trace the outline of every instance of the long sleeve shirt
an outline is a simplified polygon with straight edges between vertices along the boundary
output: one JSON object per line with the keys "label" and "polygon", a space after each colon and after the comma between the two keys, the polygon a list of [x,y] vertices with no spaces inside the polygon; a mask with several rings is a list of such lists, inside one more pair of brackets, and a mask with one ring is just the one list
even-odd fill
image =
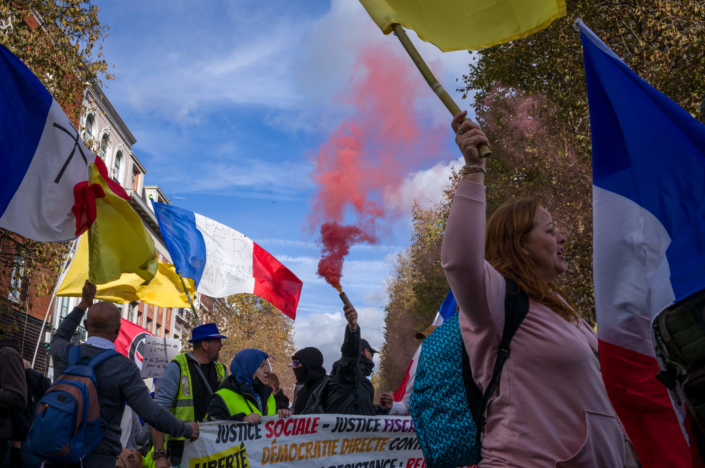
{"label": "long sleeve shirt", "polygon": [[[564,467],[589,468],[625,466],[625,436],[602,381],[599,362],[595,354],[598,344],[594,330],[583,321],[578,325],[567,321],[541,303],[531,299],[528,314],[513,338],[510,354],[502,373],[498,391],[490,399],[486,413],[486,428],[482,444],[482,461],[479,467]],[[490,381],[504,324],[505,279],[484,259],[486,212],[484,185],[461,181],[454,198],[444,237],[442,249],[442,265],[461,310],[460,323],[462,336],[469,356],[474,379],[482,391]]]}

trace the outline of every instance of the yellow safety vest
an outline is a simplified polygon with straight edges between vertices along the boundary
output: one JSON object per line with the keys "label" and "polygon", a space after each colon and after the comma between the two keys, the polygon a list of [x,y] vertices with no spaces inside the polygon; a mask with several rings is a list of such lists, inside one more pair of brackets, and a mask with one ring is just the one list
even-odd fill
{"label": "yellow safety vest", "polygon": [[144,468],[154,468],[155,464],[155,460],[153,459],[152,454],[154,450],[154,446],[150,451],[149,451],[147,455],[142,457],[141,462],[141,467]]}
{"label": "yellow safety vest", "polygon": [[[176,398],[172,404],[170,411],[177,419],[185,422],[194,421],[195,415],[193,402],[192,381],[188,365],[186,354],[181,353],[177,355],[172,361],[176,361],[180,368],[180,375],[178,391]],[[219,362],[215,361],[217,376],[219,384],[222,383],[225,377],[225,366]],[[184,440],[184,438],[174,438],[167,434],[166,437],[169,440]]]}
{"label": "yellow safety vest", "polygon": [[[221,388],[216,392],[223,400],[227,405],[230,415],[231,416],[242,413],[248,415],[252,413],[256,413],[262,416],[262,414],[256,405],[251,404],[243,395],[229,389]],[[276,414],[276,403],[273,394],[270,395],[266,403],[266,411],[265,416]]]}

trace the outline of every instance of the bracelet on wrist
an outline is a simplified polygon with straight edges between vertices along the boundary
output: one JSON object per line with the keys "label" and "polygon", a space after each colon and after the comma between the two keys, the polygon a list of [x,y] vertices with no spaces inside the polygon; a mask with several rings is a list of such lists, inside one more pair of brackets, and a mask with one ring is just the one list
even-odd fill
{"label": "bracelet on wrist", "polygon": [[487,172],[486,168],[480,165],[476,165],[472,164],[474,165],[464,165],[461,169],[460,171],[461,175],[465,175],[479,172],[488,173]]}

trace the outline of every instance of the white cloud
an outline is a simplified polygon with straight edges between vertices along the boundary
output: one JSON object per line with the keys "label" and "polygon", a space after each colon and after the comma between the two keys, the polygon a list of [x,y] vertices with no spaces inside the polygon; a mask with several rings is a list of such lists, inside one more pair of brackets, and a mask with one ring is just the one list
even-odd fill
{"label": "white cloud", "polygon": [[384,193],[385,204],[400,212],[406,214],[410,213],[415,201],[422,208],[427,209],[442,199],[443,191],[448,185],[449,179],[453,172],[453,167],[456,170],[463,166],[463,160],[460,158],[449,163],[439,163],[429,169],[419,171],[408,175],[403,181],[399,187],[388,187]]}
{"label": "white cloud", "polygon": [[[344,329],[347,323],[341,312],[332,313],[316,313],[310,314],[304,318],[297,320],[295,327],[295,343],[297,349],[311,346],[319,349],[324,357],[324,365],[329,373],[333,363],[342,357],[340,350],[344,337]],[[364,339],[368,340],[371,346],[378,350],[383,341],[384,312],[379,308],[367,307],[358,310],[358,322]],[[378,364],[377,354],[374,361]]]}

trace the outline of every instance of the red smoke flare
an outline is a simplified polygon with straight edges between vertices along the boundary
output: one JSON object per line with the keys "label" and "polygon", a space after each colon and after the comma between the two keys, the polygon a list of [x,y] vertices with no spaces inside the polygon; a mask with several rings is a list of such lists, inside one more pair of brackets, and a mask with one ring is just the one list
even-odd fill
{"label": "red smoke flare", "polygon": [[[322,146],[313,160],[315,166],[313,176],[318,188],[313,200],[313,211],[309,218],[309,229],[321,224],[322,255],[317,274],[339,289],[344,259],[352,245],[360,242],[375,243],[380,236],[378,231],[390,229],[383,223],[390,214],[385,207],[383,193],[396,193],[405,176],[418,169],[423,161],[440,156],[442,130],[427,123],[423,127],[417,117],[420,113],[416,107],[419,97],[432,98],[425,83],[408,58],[395,55],[383,49],[377,48],[362,51],[354,67],[352,84],[337,100],[354,107],[354,116],[342,123]],[[353,218],[352,225],[343,225],[346,216]]]}
{"label": "red smoke flare", "polygon": [[344,258],[348,254],[351,244],[360,242],[375,243],[376,239],[356,226],[347,226],[332,222],[322,224],[321,229],[322,257],[318,265],[317,274],[323,278],[341,292],[340,280],[342,275],[342,269]]}

